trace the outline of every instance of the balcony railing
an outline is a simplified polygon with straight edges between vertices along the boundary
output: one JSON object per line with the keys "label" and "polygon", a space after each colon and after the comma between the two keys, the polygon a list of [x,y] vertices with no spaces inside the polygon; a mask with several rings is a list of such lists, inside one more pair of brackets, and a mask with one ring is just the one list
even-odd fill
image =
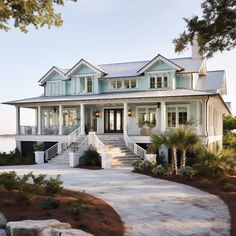
{"label": "balcony railing", "polygon": [[37,127],[35,126],[20,126],[20,134],[23,135],[36,135],[37,133]]}

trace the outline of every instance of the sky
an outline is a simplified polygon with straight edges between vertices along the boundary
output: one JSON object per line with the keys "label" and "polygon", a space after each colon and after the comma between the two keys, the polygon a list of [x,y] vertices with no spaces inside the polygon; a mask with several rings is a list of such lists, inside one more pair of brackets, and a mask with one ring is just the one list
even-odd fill
{"label": "sky", "polygon": [[[57,11],[61,12],[64,20],[63,26],[59,28],[54,28],[48,29],[47,27],[36,30],[32,27],[29,28],[29,32],[26,34],[17,29],[13,28],[8,32],[0,31],[0,102],[38,96],[43,93],[42,87],[38,86],[37,81],[54,65],[64,68],[70,68],[74,65],[82,58],[92,63],[96,64],[131,61],[142,60],[150,60],[159,53],[168,58],[191,56],[191,49],[180,55],[174,53],[173,39],[179,35],[185,28],[185,23],[182,17],[190,17],[196,14],[201,16],[200,0],[191,0],[191,6],[189,0],[97,0],[79,0],[77,4],[66,0],[64,7],[57,7]],[[236,80],[234,71],[236,66],[236,49],[222,54],[218,53],[211,59],[207,61],[208,70],[217,70],[222,69],[226,70],[228,94],[224,99],[232,102],[233,109],[233,113],[236,114]],[[7,105],[0,105],[0,134],[15,133],[15,107]],[[23,109],[21,120],[21,125],[27,125],[34,124],[34,113],[28,109]]]}

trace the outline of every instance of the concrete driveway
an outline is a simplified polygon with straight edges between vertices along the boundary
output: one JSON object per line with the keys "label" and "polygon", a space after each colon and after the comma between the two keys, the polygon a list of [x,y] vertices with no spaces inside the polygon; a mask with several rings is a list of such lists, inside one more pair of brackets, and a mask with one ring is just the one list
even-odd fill
{"label": "concrete driveway", "polygon": [[130,169],[93,170],[77,169],[73,169],[61,164],[47,164],[43,165],[24,166],[4,167],[0,167],[0,171],[4,171],[15,170],[19,174],[27,173],[32,170],[35,174],[44,173],[51,176],[60,174],[65,188],[77,191],[85,191],[104,200],[114,208],[125,222],[126,230],[126,235],[169,236],[169,235],[180,236],[188,236],[192,235],[196,236],[217,235],[221,236],[226,235],[230,235],[230,218],[228,209],[222,200],[215,196],[188,186],[163,180],[156,179],[138,174],[132,173]]}

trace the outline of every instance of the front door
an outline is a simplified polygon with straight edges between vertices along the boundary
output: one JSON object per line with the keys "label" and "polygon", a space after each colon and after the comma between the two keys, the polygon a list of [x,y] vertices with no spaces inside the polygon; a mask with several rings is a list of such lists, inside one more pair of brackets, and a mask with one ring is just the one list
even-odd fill
{"label": "front door", "polygon": [[105,109],[104,112],[104,132],[107,133],[122,133],[123,131],[123,109]]}

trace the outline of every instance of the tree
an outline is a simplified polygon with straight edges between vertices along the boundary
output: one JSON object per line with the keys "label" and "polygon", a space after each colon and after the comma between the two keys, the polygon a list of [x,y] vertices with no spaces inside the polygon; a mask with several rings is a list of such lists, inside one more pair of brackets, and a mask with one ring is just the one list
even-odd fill
{"label": "tree", "polygon": [[187,47],[188,43],[192,44],[192,40],[196,34],[198,37],[198,42],[200,49],[199,53],[206,56],[208,58],[212,57],[214,53],[218,51],[222,52],[226,50],[228,51],[232,49],[236,46],[236,0],[205,0],[201,5],[202,11],[203,9],[203,14],[201,19],[196,15],[189,19],[184,17],[184,19],[187,24],[186,27],[188,29],[178,36],[180,37],[174,39],[173,42],[175,45],[175,52],[181,52]]}
{"label": "tree", "polygon": [[[0,0],[0,29],[7,31],[10,29],[10,23],[12,19],[14,27],[18,28],[25,33],[28,32],[28,26],[33,25],[37,29],[46,25],[50,28],[52,26],[60,27],[62,25],[63,21],[60,13],[55,13],[54,7],[55,5],[64,6],[64,0],[7,0]],[[69,0],[75,2],[78,0]]]}
{"label": "tree", "polygon": [[166,147],[171,149],[172,166],[172,170],[174,174],[176,174],[178,169],[177,164],[177,139],[175,135],[175,133],[170,131],[171,132],[166,132],[160,135],[152,134],[151,135],[152,149],[157,151],[162,145],[165,145]]}
{"label": "tree", "polygon": [[228,132],[235,129],[236,131],[236,116],[230,115],[224,115],[223,118],[223,128],[224,132]]}
{"label": "tree", "polygon": [[186,164],[186,160],[187,156],[186,157],[187,150],[190,150],[196,147],[197,147],[200,142],[199,136],[186,127],[182,128],[183,127],[180,127],[176,129],[172,132],[175,132],[175,135],[177,139],[177,142],[178,150],[181,151],[181,168],[184,168]]}

